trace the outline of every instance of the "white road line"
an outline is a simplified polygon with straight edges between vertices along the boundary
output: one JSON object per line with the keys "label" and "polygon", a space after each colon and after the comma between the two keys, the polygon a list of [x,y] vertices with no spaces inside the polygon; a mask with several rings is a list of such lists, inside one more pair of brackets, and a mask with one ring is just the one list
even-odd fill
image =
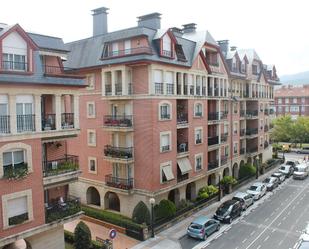
{"label": "white road line", "polygon": [[250,233],[250,237],[251,236],[256,232],[254,231]]}
{"label": "white road line", "polygon": [[245,248],[247,249],[251,247],[263,234],[278,218],[283,214],[281,213],[284,213],[297,198],[305,191],[307,191],[307,188],[309,185],[308,183],[303,189],[304,190],[302,190],[290,201],[288,205],[286,205],[286,207],[281,210],[281,211],[273,220],[269,225],[265,227],[263,231]]}
{"label": "white road line", "polygon": [[277,226],[279,227],[281,224],[281,222],[279,222]]}
{"label": "white road line", "polygon": [[290,211],[287,213],[288,217],[291,213],[291,211]]}
{"label": "white road line", "polygon": [[265,219],[265,221],[266,223],[269,219],[269,217]]}
{"label": "white road line", "polygon": [[269,238],[269,236],[267,236],[264,240],[264,242],[268,240]]}
{"label": "white road line", "polygon": [[273,229],[272,232],[273,233],[277,230],[275,229]]}
{"label": "white road line", "polygon": [[286,220],[287,217],[286,216],[282,218],[283,221]]}
{"label": "white road line", "polygon": [[246,239],[245,239],[241,242],[244,243],[248,240]]}
{"label": "white road line", "polygon": [[261,245],[260,245],[256,248],[259,249],[261,248]]}
{"label": "white road line", "polygon": [[279,240],[281,241],[277,244],[280,246],[283,242],[285,240]]}

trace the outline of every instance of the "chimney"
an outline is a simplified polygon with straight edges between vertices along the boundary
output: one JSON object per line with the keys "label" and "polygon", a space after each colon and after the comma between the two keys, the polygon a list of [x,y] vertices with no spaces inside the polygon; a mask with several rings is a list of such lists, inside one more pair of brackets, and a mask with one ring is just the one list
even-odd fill
{"label": "chimney", "polygon": [[183,33],[182,29],[175,27],[173,27],[170,29],[172,33],[173,33],[175,37],[182,37]]}
{"label": "chimney", "polygon": [[104,34],[108,33],[107,20],[107,10],[109,10],[109,9],[105,7],[100,7],[102,8],[99,8],[92,10],[93,20],[93,36],[103,35]]}
{"label": "chimney", "polygon": [[229,47],[229,40],[220,40],[218,41],[217,41],[219,45],[223,55],[225,56],[223,57],[226,57]]}
{"label": "chimney", "polygon": [[198,25],[194,23],[191,23],[182,25],[183,27],[183,33],[191,33],[196,31],[196,25]]}
{"label": "chimney", "polygon": [[230,51],[235,51],[237,48],[237,46],[231,46],[230,49]]}
{"label": "chimney", "polygon": [[161,28],[161,14],[156,12],[154,13],[153,13],[137,17],[138,19],[138,27],[146,27],[151,29],[155,29],[156,30]]}

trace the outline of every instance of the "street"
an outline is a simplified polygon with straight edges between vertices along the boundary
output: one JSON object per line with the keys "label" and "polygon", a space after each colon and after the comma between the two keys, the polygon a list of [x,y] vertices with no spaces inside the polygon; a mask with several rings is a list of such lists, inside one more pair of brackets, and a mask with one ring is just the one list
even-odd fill
{"label": "street", "polygon": [[[276,189],[272,192],[270,192],[264,197],[243,213],[241,217],[235,220],[229,225],[222,225],[220,231],[212,235],[205,241],[201,241],[193,239],[185,235],[178,240],[183,248],[212,248],[217,249],[224,248],[247,249],[252,248],[256,249],[269,248],[293,248],[297,242],[302,231],[309,220],[309,179],[302,181],[295,180],[290,177]],[[286,159],[302,159],[303,155],[292,154],[285,154]],[[213,214],[209,214],[211,217]]]}

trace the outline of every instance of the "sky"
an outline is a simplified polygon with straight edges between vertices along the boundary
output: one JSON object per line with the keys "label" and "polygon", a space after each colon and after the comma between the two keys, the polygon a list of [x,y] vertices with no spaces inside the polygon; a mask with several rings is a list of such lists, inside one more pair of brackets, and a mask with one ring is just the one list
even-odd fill
{"label": "sky", "polygon": [[14,24],[18,23],[27,31],[48,35],[60,37],[66,42],[87,38],[92,35],[92,19],[91,10],[103,6],[109,8],[108,23],[109,32],[136,26],[138,16],[155,12],[161,13],[161,28],[180,27],[184,24],[193,22],[197,24],[197,30],[208,30],[216,40],[229,40],[231,45],[240,48],[254,48],[258,53],[264,64],[275,64],[279,75],[292,74],[309,70],[309,34],[308,30],[309,18],[308,10],[309,4],[308,0],[211,0],[155,0],[151,1],[143,0],[54,0],[50,1],[38,0],[2,0],[0,10],[0,23]]}

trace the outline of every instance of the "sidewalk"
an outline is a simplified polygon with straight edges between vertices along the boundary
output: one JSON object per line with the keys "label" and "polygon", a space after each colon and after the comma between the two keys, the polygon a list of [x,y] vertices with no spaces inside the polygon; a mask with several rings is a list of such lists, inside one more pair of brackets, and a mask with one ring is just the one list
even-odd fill
{"label": "sidewalk", "polygon": [[[113,242],[113,249],[122,249],[131,248],[138,244],[140,242],[139,241],[120,233],[117,233],[117,235]],[[87,224],[91,232],[92,238],[94,240],[98,237],[105,239],[109,238],[109,229],[100,225],[95,224],[91,222],[86,221],[82,221]],[[64,225],[64,229],[73,233],[76,226],[81,220],[77,219]]]}
{"label": "sidewalk", "polygon": [[278,166],[275,167],[257,179],[252,181],[241,187],[234,192],[223,197],[220,202],[216,202],[209,206],[201,210],[180,222],[156,235],[155,237],[148,240],[140,243],[131,249],[157,249],[162,248],[167,249],[165,248],[172,249],[182,249],[182,248],[178,240],[182,237],[186,235],[186,230],[188,226],[196,216],[204,215],[208,216],[213,214],[220,205],[225,201],[232,198],[236,192],[240,191],[241,192],[245,192],[252,183],[257,181],[261,181],[267,177],[273,172],[278,170]]}

